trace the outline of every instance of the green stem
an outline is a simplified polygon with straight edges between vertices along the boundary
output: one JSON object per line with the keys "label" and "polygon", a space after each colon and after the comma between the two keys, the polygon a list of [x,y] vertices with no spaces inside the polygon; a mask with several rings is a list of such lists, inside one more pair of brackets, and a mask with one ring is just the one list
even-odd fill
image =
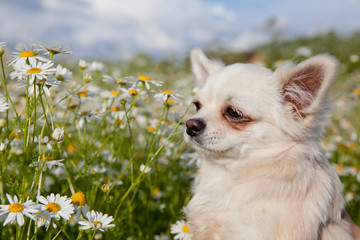
{"label": "green stem", "polygon": [[146,162],[147,164],[149,160],[152,152],[155,145],[155,143],[158,133],[159,130],[163,121],[165,114],[165,113],[168,108],[166,104],[166,100],[164,106],[162,113],[159,124],[158,125],[156,129],[156,131],[153,137],[152,142],[150,148],[148,152],[148,154]]}
{"label": "green stem", "polygon": [[[30,128],[29,113],[30,109],[29,92],[29,76],[27,76],[26,94],[26,109],[25,111],[26,117],[24,131],[23,147],[24,151],[27,151],[27,136],[28,128]],[[36,82],[36,79],[35,80]]]}
{"label": "green stem", "polygon": [[[37,105],[36,107],[37,103],[36,90],[36,85],[34,82],[34,102],[33,104],[34,118],[33,122],[34,126],[33,131],[32,142],[34,142],[36,131],[37,114]],[[40,96],[40,93],[39,94]]]}
{"label": "green stem", "polygon": [[20,118],[14,104],[11,99],[7,89],[6,83],[5,72],[3,62],[3,57],[1,56],[0,58],[1,62],[3,77],[2,79],[0,76],[0,80],[4,88],[5,94],[6,94],[6,98],[11,104],[16,116],[16,118],[21,128],[22,128],[22,126]]}
{"label": "green stem", "polygon": [[67,224],[67,222],[65,222],[65,223],[58,232],[52,239],[53,240],[54,240],[59,236],[61,232],[63,232],[65,236],[69,239],[71,239],[71,238],[65,231],[65,229],[64,229]]}

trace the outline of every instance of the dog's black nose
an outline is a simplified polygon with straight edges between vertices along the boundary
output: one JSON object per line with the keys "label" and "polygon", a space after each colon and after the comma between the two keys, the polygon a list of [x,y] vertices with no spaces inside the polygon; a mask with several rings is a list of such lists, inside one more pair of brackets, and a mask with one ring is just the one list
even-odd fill
{"label": "dog's black nose", "polygon": [[186,123],[186,128],[187,126],[186,133],[192,137],[194,137],[198,135],[198,134],[202,132],[202,131],[206,126],[205,122],[201,119],[189,119]]}

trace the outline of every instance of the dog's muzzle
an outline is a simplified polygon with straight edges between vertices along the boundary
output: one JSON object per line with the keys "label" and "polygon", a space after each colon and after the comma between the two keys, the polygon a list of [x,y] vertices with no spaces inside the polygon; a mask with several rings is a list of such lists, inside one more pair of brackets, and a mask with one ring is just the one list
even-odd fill
{"label": "dog's muzzle", "polygon": [[189,136],[194,137],[202,133],[206,126],[205,122],[201,119],[189,119],[186,123],[186,132]]}

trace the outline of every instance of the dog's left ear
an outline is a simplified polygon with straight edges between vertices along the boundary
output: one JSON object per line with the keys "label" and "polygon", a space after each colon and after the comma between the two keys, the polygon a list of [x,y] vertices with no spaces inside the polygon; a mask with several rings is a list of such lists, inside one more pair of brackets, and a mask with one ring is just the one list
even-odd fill
{"label": "dog's left ear", "polygon": [[326,108],[326,103],[329,91],[336,78],[338,69],[338,62],[333,56],[322,54],[324,55],[318,55],[308,59],[295,66],[289,67],[278,68],[275,73],[281,89],[285,105],[293,112],[296,118],[304,119],[312,115],[317,114]]}
{"label": "dog's left ear", "polygon": [[196,48],[191,51],[190,56],[192,71],[196,78],[198,85],[201,86],[205,84],[207,78],[211,73],[216,71],[224,67],[224,64],[219,61],[213,60],[208,59],[206,55],[204,54],[202,50]]}

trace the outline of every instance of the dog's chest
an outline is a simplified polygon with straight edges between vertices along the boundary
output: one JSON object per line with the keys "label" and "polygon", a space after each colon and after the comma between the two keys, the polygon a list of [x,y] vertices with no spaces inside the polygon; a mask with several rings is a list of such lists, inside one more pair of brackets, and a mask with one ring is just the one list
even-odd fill
{"label": "dog's chest", "polygon": [[[238,240],[245,239],[275,239],[268,236],[276,236],[280,225],[284,226],[284,222],[288,221],[290,225],[292,220],[287,217],[289,212],[284,209],[296,209],[292,201],[282,201],[280,196],[275,199],[270,199],[264,196],[267,186],[257,181],[252,181],[247,178],[243,179],[215,168],[210,170],[218,171],[216,173],[208,171],[206,167],[201,169],[200,175],[194,190],[194,195],[187,207],[187,213],[191,228],[196,229],[195,236],[199,239],[232,239],[231,237],[227,238],[225,236],[238,236]],[[301,210],[291,215],[294,217],[298,214],[301,214]]]}

